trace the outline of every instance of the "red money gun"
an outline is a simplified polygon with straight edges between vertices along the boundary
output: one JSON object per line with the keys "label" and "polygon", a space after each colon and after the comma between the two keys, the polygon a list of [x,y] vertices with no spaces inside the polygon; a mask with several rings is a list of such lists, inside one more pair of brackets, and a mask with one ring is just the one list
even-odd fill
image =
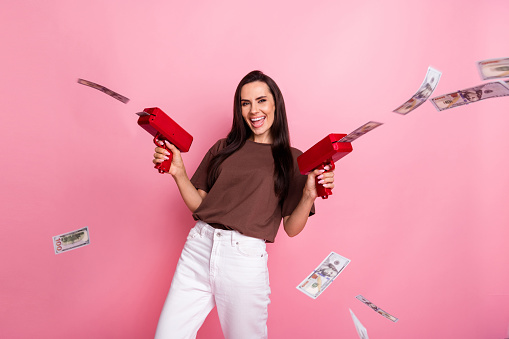
{"label": "red money gun", "polygon": [[163,145],[159,145],[157,141],[168,141],[177,147],[181,152],[185,152],[189,151],[193,138],[193,137],[180,126],[160,109],[156,107],[151,108],[145,108],[143,112],[136,113],[139,115],[138,124],[154,137],[153,141],[158,147],[162,147],[170,152],[169,159],[155,165],[155,168],[159,170],[159,173],[167,173],[170,169],[172,158],[172,154],[167,147],[165,142]]}
{"label": "red money gun", "polygon": [[[299,168],[301,174],[306,175],[316,169],[323,169],[327,165],[331,166],[330,170],[333,170],[335,167],[334,163],[346,155],[350,153],[353,149],[350,142],[340,142],[341,139],[347,135],[345,134],[330,134],[324,138],[298,157],[297,160]],[[326,199],[332,194],[332,190],[329,188],[325,188],[322,184],[318,184],[318,179],[315,180],[318,196],[322,196],[322,199]]]}

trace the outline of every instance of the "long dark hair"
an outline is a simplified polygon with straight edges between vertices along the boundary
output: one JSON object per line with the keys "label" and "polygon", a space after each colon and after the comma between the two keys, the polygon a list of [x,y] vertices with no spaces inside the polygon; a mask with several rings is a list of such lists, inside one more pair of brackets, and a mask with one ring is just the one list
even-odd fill
{"label": "long dark hair", "polygon": [[260,71],[256,70],[249,73],[241,80],[236,89],[234,97],[233,118],[232,127],[226,139],[226,146],[221,150],[211,159],[208,169],[208,184],[210,188],[213,185],[219,174],[219,168],[222,162],[232,154],[241,148],[245,143],[247,139],[251,136],[252,132],[242,116],[241,95],[241,90],[244,85],[252,82],[259,81],[266,83],[270,90],[275,102],[275,106],[274,121],[270,130],[273,142],[271,146],[274,163],[274,188],[276,196],[282,201],[287,196],[290,183],[290,179],[293,175],[294,163],[291,151],[288,125],[284,101],[281,91],[274,80]]}

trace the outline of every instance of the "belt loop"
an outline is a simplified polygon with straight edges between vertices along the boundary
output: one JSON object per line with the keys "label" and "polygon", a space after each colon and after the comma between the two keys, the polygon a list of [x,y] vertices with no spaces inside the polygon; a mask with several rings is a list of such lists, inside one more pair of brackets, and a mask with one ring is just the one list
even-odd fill
{"label": "belt loop", "polygon": [[236,243],[236,232],[232,230],[231,232],[230,230],[231,236],[231,246],[234,247],[235,247]]}
{"label": "belt loop", "polygon": [[198,221],[199,231],[200,237],[203,237],[205,230],[206,232],[207,225],[206,223],[200,220]]}

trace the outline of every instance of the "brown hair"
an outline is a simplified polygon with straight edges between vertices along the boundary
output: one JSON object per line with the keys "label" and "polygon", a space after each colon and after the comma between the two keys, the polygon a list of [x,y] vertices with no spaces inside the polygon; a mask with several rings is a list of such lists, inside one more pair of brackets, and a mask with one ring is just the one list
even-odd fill
{"label": "brown hair", "polygon": [[293,175],[294,164],[290,146],[290,141],[288,125],[284,100],[281,92],[274,80],[260,71],[256,70],[247,74],[239,83],[235,92],[234,98],[232,127],[226,139],[226,146],[211,159],[208,169],[208,184],[210,188],[218,178],[220,164],[232,154],[241,148],[245,143],[247,139],[251,136],[252,132],[242,116],[241,95],[241,90],[244,85],[252,82],[259,81],[266,83],[270,90],[275,102],[275,106],[274,121],[271,127],[270,131],[273,141],[271,146],[274,163],[274,190],[280,201],[284,199],[287,195],[290,183],[290,179]]}

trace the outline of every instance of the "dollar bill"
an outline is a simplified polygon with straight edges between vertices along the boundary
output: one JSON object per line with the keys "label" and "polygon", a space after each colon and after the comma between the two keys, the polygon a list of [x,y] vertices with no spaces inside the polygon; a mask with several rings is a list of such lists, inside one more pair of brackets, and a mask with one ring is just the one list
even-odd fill
{"label": "dollar bill", "polygon": [[58,254],[81,247],[90,244],[90,239],[89,234],[88,227],[85,227],[78,230],[59,235],[53,237],[53,242],[55,254]]}
{"label": "dollar bill", "polygon": [[352,318],[358,334],[360,339],[369,339],[367,332],[367,329],[366,329],[355,315],[351,309],[349,309]]}
{"label": "dollar bill", "polygon": [[390,320],[394,322],[397,322],[399,319],[386,312],[380,308],[379,308],[374,304],[365,298],[361,295],[357,295],[356,298],[368,306],[376,312],[381,315]]}
{"label": "dollar bill", "polygon": [[509,87],[507,83],[502,81],[498,81],[496,82],[490,82],[474,87],[443,95],[430,99],[432,103],[438,111],[441,111],[452,108],[491,98],[505,96],[509,95]]}
{"label": "dollar bill", "polygon": [[479,61],[478,60],[477,64],[481,78],[484,80],[509,77],[509,58],[498,58],[496,59],[490,59]]}
{"label": "dollar bill", "polygon": [[423,82],[418,90],[410,99],[400,106],[393,111],[393,112],[405,115],[419,107],[421,105],[429,98],[436,88],[439,82],[442,72],[439,71],[430,66],[429,66],[425,77]]}
{"label": "dollar bill", "polygon": [[373,121],[369,121],[369,122],[363,125],[352,132],[338,141],[339,142],[351,142],[370,131],[379,126],[383,124],[383,123]]}
{"label": "dollar bill", "polygon": [[297,286],[297,289],[314,299],[316,299],[337,277],[349,263],[350,260],[332,251],[309,276]]}
{"label": "dollar bill", "polygon": [[126,104],[129,102],[129,99],[103,86],[87,80],[82,79],[78,79],[78,83],[98,90]]}

